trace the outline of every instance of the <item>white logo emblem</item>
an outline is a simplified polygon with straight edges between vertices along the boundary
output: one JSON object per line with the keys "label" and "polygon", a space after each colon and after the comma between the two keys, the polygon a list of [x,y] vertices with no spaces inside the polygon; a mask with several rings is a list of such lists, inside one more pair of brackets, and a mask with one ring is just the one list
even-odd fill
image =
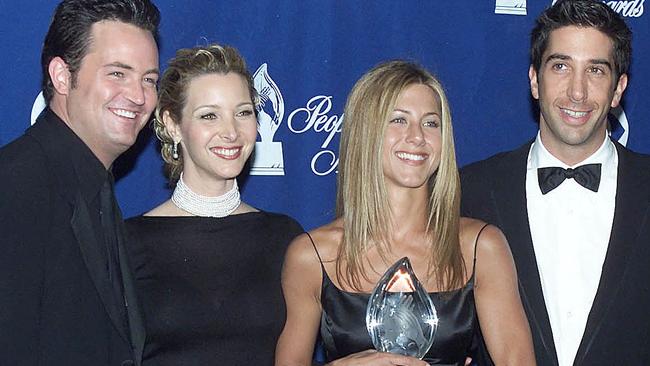
{"label": "white logo emblem", "polygon": [[46,107],[46,103],[42,92],[40,92],[37,96],[33,104],[31,112],[31,125],[33,125],[40,114],[45,108]]}
{"label": "white logo emblem", "polygon": [[527,15],[527,11],[526,0],[496,0],[495,7],[495,14],[523,15]]}
{"label": "white logo emblem", "polygon": [[[610,118],[612,118],[618,121],[618,126],[612,126],[613,134],[615,139],[618,134],[621,134],[616,140],[624,146],[626,146],[628,141],[630,129],[628,119],[623,109],[619,104],[619,106],[609,111]],[[622,131],[619,130],[619,125]]]}
{"label": "white logo emblem", "polygon": [[256,143],[255,148],[255,152],[251,166],[251,175],[284,175],[284,164],[282,147],[282,143],[273,141],[274,135],[282,121],[284,113],[284,101],[281,93],[278,87],[269,74],[267,64],[263,63],[253,75],[254,86],[258,93],[261,101],[257,107],[258,111],[258,132],[262,141]]}
{"label": "white logo emblem", "polygon": [[[603,0],[604,4],[605,3],[616,12],[625,17],[639,17],[643,15],[644,11],[644,4],[645,0],[625,0],[609,1]],[[555,4],[558,0],[553,0],[551,5]]]}

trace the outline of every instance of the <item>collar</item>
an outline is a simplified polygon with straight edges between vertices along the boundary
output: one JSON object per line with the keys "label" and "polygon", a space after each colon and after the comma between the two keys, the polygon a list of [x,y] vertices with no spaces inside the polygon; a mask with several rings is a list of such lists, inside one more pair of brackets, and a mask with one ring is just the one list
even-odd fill
{"label": "collar", "polygon": [[616,164],[616,148],[614,144],[607,135],[598,150],[582,161],[572,166],[565,164],[550,153],[543,144],[539,133],[530,148],[528,156],[528,169],[535,169],[545,167],[552,167],[573,168],[580,165],[595,163],[601,163],[604,169],[608,169]]}
{"label": "collar", "polygon": [[103,165],[90,149],[69,127],[61,118],[49,108],[45,108],[28,133],[38,139],[46,151],[48,158],[54,163],[53,170],[61,177],[63,188],[68,189],[72,187],[78,187],[86,201],[90,202],[98,195],[101,188],[106,179],[112,179],[112,174]]}

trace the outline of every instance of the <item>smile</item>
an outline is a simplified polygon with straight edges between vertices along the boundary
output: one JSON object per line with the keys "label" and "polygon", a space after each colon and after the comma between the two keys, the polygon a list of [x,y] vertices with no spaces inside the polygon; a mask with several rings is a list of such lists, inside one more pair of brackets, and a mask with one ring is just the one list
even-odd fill
{"label": "smile", "polygon": [[112,113],[113,113],[121,117],[132,119],[133,119],[136,117],[137,113],[130,111],[122,109],[111,109]]}
{"label": "smile", "polygon": [[213,153],[223,158],[228,159],[234,159],[238,157],[241,151],[241,147],[238,147],[234,148],[214,148],[210,149]]}
{"label": "smile", "polygon": [[584,111],[586,112],[574,111],[569,109],[565,109],[561,108],[560,110],[564,113],[568,115],[573,118],[581,118],[587,115],[590,112]]}
{"label": "smile", "polygon": [[396,152],[395,154],[399,159],[404,160],[417,161],[421,161],[425,160],[428,156],[427,154],[415,154],[403,152]]}

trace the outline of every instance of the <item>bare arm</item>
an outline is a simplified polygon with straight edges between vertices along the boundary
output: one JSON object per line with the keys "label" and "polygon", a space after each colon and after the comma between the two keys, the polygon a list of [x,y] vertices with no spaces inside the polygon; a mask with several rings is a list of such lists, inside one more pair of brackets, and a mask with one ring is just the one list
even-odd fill
{"label": "bare arm", "polygon": [[286,255],[282,273],[282,286],[287,309],[287,319],[283,330],[279,338],[276,349],[276,366],[304,366],[312,364],[312,357],[316,340],[321,314],[320,297],[321,279],[321,267],[315,252],[308,237],[304,234],[298,237],[290,244]]}
{"label": "bare arm", "polygon": [[535,365],[535,360],[530,330],[521,302],[518,290],[518,284],[515,266],[506,238],[499,229],[493,226],[488,226],[481,235],[477,244],[475,284],[475,290],[476,306],[480,325],[489,353],[496,366],[509,365]]}

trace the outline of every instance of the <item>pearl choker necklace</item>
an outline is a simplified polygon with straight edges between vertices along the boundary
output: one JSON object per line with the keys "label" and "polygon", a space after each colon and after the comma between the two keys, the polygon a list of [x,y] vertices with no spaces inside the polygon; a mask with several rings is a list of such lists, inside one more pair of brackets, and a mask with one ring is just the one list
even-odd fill
{"label": "pearl choker necklace", "polygon": [[236,179],[234,180],[233,187],[223,195],[214,197],[204,196],[198,194],[194,192],[184,183],[182,173],[171,198],[172,202],[181,209],[193,215],[205,217],[214,217],[221,218],[229,215],[237,209],[241,202],[240,195]]}

